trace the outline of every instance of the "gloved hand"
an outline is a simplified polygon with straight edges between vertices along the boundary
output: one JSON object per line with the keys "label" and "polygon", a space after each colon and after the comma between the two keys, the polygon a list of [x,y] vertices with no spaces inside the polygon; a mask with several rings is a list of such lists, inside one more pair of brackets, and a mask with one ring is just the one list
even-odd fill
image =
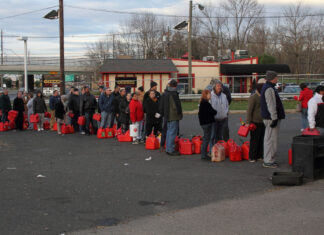
{"label": "gloved hand", "polygon": [[278,123],[278,119],[275,120],[274,119],[270,125],[271,128],[275,128],[276,127]]}
{"label": "gloved hand", "polygon": [[155,118],[160,118],[162,116],[158,113],[155,113]]}
{"label": "gloved hand", "polygon": [[298,101],[298,97],[296,96],[292,97],[294,98],[294,100]]}

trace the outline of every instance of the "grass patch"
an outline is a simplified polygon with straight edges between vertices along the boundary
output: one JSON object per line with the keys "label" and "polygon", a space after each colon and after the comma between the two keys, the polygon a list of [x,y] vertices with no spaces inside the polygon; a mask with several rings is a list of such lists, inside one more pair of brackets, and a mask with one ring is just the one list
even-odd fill
{"label": "grass patch", "polygon": [[[198,110],[199,108],[198,104],[200,103],[197,101],[183,101],[182,104],[183,111],[191,111]],[[247,110],[248,106],[248,101],[232,101],[231,105],[230,106],[230,110]],[[283,104],[285,109],[295,109],[298,101],[292,100],[283,100]]]}

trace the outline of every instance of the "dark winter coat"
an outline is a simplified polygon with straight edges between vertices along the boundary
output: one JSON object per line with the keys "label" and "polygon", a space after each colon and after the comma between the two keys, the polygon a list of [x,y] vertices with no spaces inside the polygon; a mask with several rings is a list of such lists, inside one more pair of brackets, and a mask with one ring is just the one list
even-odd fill
{"label": "dark winter coat", "polygon": [[166,90],[165,91],[161,98],[159,108],[160,112],[159,113],[164,117],[166,121],[174,121],[173,118],[174,120],[173,116],[175,115],[177,116],[177,120],[181,120],[183,116],[182,112],[182,108],[181,103],[178,92],[174,89],[175,90],[168,88],[170,89]]}
{"label": "dark winter coat", "polygon": [[159,100],[157,100],[155,101],[150,98],[149,98],[145,101],[144,106],[144,111],[146,114],[147,121],[150,122],[154,123],[159,122],[161,118],[155,118],[155,114],[158,113],[159,113]]}
{"label": "dark winter coat", "polygon": [[70,97],[68,105],[70,111],[71,111],[75,114],[79,114],[80,110],[80,97],[79,95],[71,94]]}
{"label": "dark winter coat", "polygon": [[262,118],[267,120],[271,120],[271,113],[270,113],[268,105],[266,101],[266,93],[267,89],[273,89],[274,93],[275,105],[277,106],[275,107],[277,114],[277,119],[284,119],[285,117],[285,113],[284,108],[279,95],[277,89],[275,89],[275,84],[273,84],[270,82],[266,82],[262,88],[261,95],[261,112]]}
{"label": "dark winter coat", "polygon": [[55,117],[59,119],[64,119],[64,116],[66,112],[64,106],[63,102],[60,99],[57,103],[56,101],[55,108]]}
{"label": "dark winter coat", "polygon": [[60,96],[51,96],[49,102],[49,106],[50,110],[54,110],[55,108],[56,102],[57,104],[60,100]]}
{"label": "dark winter coat", "polygon": [[1,99],[1,101],[2,111],[7,112],[11,110],[12,108],[11,109],[11,104],[10,99],[8,95],[2,95],[0,99]]}
{"label": "dark winter coat", "polygon": [[81,95],[80,102],[80,115],[83,115],[85,113],[94,113],[96,109],[97,105],[97,103],[96,99],[92,94],[88,93],[89,94],[85,93],[87,94]]}
{"label": "dark winter coat", "polygon": [[[151,89],[149,90],[144,94],[143,103],[143,105],[148,98],[149,100],[149,96]],[[155,91],[155,96],[159,101],[161,97],[161,94],[157,91]]]}
{"label": "dark winter coat", "polygon": [[33,112],[34,114],[39,113],[45,113],[47,111],[47,107],[45,103],[45,101],[42,97],[38,97],[38,96],[34,98],[33,103]]}
{"label": "dark winter coat", "polygon": [[119,106],[122,99],[125,99],[125,96],[122,97],[120,94],[119,96],[117,96],[114,100],[115,114],[119,114],[120,113]]}
{"label": "dark winter coat", "polygon": [[323,98],[323,103],[319,103],[318,106],[317,112],[315,117],[316,127],[324,128],[324,100]]}
{"label": "dark winter coat", "polygon": [[114,106],[113,111],[114,113],[118,113],[119,106],[119,102],[120,98],[121,97],[119,92],[115,93],[114,91],[113,94],[114,98],[113,103],[113,108]]}
{"label": "dark winter coat", "polygon": [[119,108],[119,114],[118,121],[122,123],[129,123],[130,119],[129,102],[125,99],[127,98],[123,97],[120,99]]}
{"label": "dark winter coat", "polygon": [[198,114],[200,125],[205,125],[210,124],[215,122],[215,118],[214,117],[217,113],[217,112],[212,106],[209,102],[208,100],[202,100],[199,107],[199,112]]}
{"label": "dark winter coat", "polygon": [[99,105],[101,112],[105,112],[110,113],[114,112],[114,96],[112,95],[108,96],[104,93],[100,95],[99,100]]}
{"label": "dark winter coat", "polygon": [[25,111],[24,100],[21,98],[16,97],[14,100],[13,105],[13,110],[15,110],[19,112],[23,112]]}

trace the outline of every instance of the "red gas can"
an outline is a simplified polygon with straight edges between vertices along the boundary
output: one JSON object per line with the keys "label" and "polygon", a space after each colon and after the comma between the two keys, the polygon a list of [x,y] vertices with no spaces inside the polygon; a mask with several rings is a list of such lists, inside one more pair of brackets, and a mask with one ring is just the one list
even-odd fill
{"label": "red gas can", "polygon": [[115,134],[114,129],[112,128],[106,128],[107,138],[114,138]]}
{"label": "red gas can", "polygon": [[130,132],[129,130],[124,134],[118,135],[117,137],[119,142],[132,142],[133,140],[134,139],[130,136]]}
{"label": "red gas can", "polygon": [[241,125],[238,131],[238,135],[243,137],[247,137],[250,130],[248,125]]}
{"label": "red gas can", "polygon": [[70,132],[70,134],[72,134],[76,131],[74,131],[74,127],[72,125],[68,125]]}
{"label": "red gas can", "polygon": [[12,130],[16,128],[16,125],[14,121],[9,121],[9,123],[8,130]]}
{"label": "red gas can", "polygon": [[14,110],[10,110],[8,113],[8,120],[11,121],[15,121],[15,119],[16,119],[18,115],[18,111]]}
{"label": "red gas can", "polygon": [[55,122],[53,126],[53,130],[52,128],[53,131],[57,131],[57,123]]}
{"label": "red gas can", "polygon": [[312,135],[319,136],[320,134],[320,133],[317,129],[311,130],[309,129],[311,128],[305,128],[303,132],[302,131],[302,135]]}
{"label": "red gas can", "polygon": [[3,132],[8,130],[7,126],[4,124],[6,123],[0,122],[0,132]]}
{"label": "red gas can", "polygon": [[50,123],[47,121],[46,120],[43,124],[44,131],[45,130],[49,130],[50,128]]}
{"label": "red gas can", "polygon": [[51,118],[51,114],[49,112],[45,112],[44,115],[45,118]]}
{"label": "red gas can", "polygon": [[236,145],[232,145],[230,148],[229,153],[229,157],[230,161],[241,161],[242,159],[242,154],[241,147],[235,144]]}
{"label": "red gas can", "polygon": [[80,116],[78,119],[78,125],[83,126],[84,126],[86,121],[84,116]]}
{"label": "red gas can", "polygon": [[100,113],[96,113],[94,114],[93,115],[93,119],[97,121],[101,121],[101,114]]}
{"label": "red gas can", "polygon": [[217,143],[221,144],[224,148],[225,152],[225,156],[228,157],[229,155],[229,148],[227,142],[226,142],[223,140],[219,140]]}
{"label": "red gas can", "polygon": [[292,165],[293,158],[292,153],[292,149],[289,149],[288,152],[288,159],[289,165]]}
{"label": "red gas can", "polygon": [[30,122],[33,123],[38,123],[39,121],[39,115],[37,114],[34,114],[30,115]]}
{"label": "red gas can", "polygon": [[159,149],[159,144],[160,146],[158,138],[152,133],[151,135],[146,138],[146,142],[145,145],[146,149],[150,150],[154,150]]}
{"label": "red gas can", "polygon": [[122,130],[123,129],[119,128],[116,133],[117,138],[118,136],[123,134],[122,131]]}
{"label": "red gas can", "polygon": [[61,133],[64,134],[71,134],[69,126],[65,124],[62,124],[61,127]]}
{"label": "red gas can", "polygon": [[29,126],[29,123],[28,122],[24,122],[23,125],[23,130],[27,130]]}
{"label": "red gas can", "polygon": [[38,130],[37,123],[33,123],[33,128],[36,132]]}
{"label": "red gas can", "polygon": [[245,160],[249,160],[249,155],[250,143],[251,142],[247,141],[243,143],[242,147],[242,151],[243,159]]}
{"label": "red gas can", "polygon": [[194,154],[200,154],[201,152],[201,148],[203,141],[202,142],[202,137],[200,136],[196,136],[192,138],[192,144],[193,142],[194,151],[193,149]]}
{"label": "red gas can", "polygon": [[181,155],[192,155],[193,153],[193,146],[192,142],[188,139],[184,138],[181,138],[179,142],[179,151]]}
{"label": "red gas can", "polygon": [[108,138],[107,137],[107,130],[103,128],[99,128],[97,132],[97,138],[102,139]]}

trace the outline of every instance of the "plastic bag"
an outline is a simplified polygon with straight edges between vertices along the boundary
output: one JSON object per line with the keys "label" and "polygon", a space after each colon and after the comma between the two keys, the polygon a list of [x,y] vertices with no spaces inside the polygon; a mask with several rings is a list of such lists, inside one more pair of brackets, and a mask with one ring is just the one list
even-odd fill
{"label": "plastic bag", "polygon": [[212,147],[212,151],[211,160],[213,162],[220,162],[225,160],[225,149],[222,144],[218,143],[216,144]]}

